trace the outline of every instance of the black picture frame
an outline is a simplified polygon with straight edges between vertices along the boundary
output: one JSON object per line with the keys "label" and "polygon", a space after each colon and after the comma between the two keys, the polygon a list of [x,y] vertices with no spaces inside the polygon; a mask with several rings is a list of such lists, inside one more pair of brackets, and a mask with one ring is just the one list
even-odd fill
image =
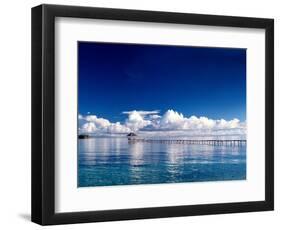
{"label": "black picture frame", "polygon": [[[125,220],[136,219],[187,216],[258,211],[274,210],[274,19],[238,17],[162,12],[86,7],[51,5],[42,5],[32,8],[32,211],[32,221],[42,225],[64,224],[90,222]],[[265,89],[266,95],[265,116],[266,120],[265,135],[265,201],[212,204],[147,208],[81,212],[61,213],[55,213],[55,64],[54,29],[56,17],[63,17],[116,20],[163,23],[221,26],[248,28],[260,28],[265,29],[265,48]]]}

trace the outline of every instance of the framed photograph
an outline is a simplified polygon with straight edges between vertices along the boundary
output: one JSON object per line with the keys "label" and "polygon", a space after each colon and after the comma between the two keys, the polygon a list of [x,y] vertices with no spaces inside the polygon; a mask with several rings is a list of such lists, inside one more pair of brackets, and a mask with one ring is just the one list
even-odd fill
{"label": "framed photograph", "polygon": [[32,9],[32,221],[42,225],[170,217],[273,210],[274,206],[274,58],[274,20],[269,19],[162,12],[52,5],[40,5]]}

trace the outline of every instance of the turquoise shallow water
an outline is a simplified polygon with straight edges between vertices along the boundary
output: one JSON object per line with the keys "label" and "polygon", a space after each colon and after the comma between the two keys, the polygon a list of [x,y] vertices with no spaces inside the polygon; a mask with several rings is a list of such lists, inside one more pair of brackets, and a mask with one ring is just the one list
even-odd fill
{"label": "turquoise shallow water", "polygon": [[99,186],[124,185],[147,184],[172,183],[187,182],[212,181],[237,180],[246,180],[246,146],[223,146],[201,145],[176,144],[154,143],[135,143],[129,144],[126,138],[92,138],[90,139],[78,139],[78,187]]}

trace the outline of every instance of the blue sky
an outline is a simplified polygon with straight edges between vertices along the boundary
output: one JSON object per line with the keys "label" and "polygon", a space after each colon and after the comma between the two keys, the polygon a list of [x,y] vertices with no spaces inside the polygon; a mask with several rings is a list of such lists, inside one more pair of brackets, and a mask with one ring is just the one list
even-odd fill
{"label": "blue sky", "polygon": [[128,116],[124,111],[157,111],[160,116],[169,110],[176,111],[186,117],[193,116],[230,120],[236,118],[242,121],[246,121],[246,49],[196,47],[180,46],[154,45],[89,42],[78,42],[78,106],[79,114],[85,115],[89,112],[99,117],[107,119],[111,122],[124,122]]}

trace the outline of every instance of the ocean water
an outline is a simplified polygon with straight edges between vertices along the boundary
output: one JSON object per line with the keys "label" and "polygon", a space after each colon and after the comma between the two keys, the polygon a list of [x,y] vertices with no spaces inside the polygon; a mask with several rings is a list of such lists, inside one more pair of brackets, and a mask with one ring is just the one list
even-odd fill
{"label": "ocean water", "polygon": [[135,143],[128,143],[127,138],[105,138],[78,139],[78,187],[99,186],[127,185],[146,184],[172,183],[189,182],[217,181],[234,180],[246,180],[246,146],[228,146],[198,145],[159,143],[143,143],[139,142]]}

